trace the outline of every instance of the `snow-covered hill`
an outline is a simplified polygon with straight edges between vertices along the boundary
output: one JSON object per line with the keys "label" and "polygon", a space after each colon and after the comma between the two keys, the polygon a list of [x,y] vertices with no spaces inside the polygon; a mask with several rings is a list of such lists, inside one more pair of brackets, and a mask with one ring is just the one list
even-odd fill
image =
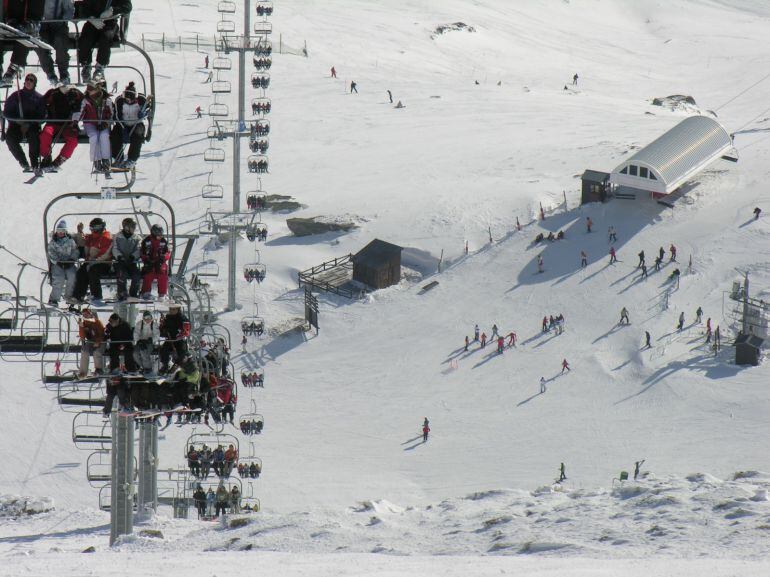
{"label": "snow-covered hill", "polygon": [[[762,299],[770,289],[768,221],[751,221],[753,206],[768,207],[765,62],[770,7],[750,0],[599,1],[576,0],[400,2],[299,0],[275,6],[273,39],[307,47],[309,58],[275,54],[271,77],[270,173],[261,179],[267,193],[290,195],[307,207],[290,215],[267,214],[270,238],[259,250],[269,275],[258,291],[259,309],[273,328],[302,315],[302,295],[296,288],[296,271],[357,250],[376,237],[438,257],[444,252],[444,272],[419,271],[440,285],[423,295],[414,279],[354,301],[321,294],[320,335],[264,338],[235,356],[236,369],[264,363],[267,386],[253,396],[266,425],[255,445],[265,469],[255,488],[265,511],[245,529],[220,531],[194,521],[172,520],[166,509],[150,524],[167,534],[162,544],[141,537],[93,558],[71,555],[92,544],[105,549],[108,516],[96,510],[96,492],[85,483],[85,455],[70,442],[71,415],[61,412],[34,362],[0,363],[0,415],[7,449],[0,472],[0,493],[54,498],[57,510],[25,519],[0,520],[0,574],[89,569],[103,575],[129,565],[150,575],[159,558],[200,560],[201,573],[216,571],[200,548],[238,569],[253,563],[283,574],[354,574],[362,562],[371,573],[488,574],[511,570],[598,574],[593,559],[670,557],[709,560],[651,564],[645,574],[728,574],[742,562],[747,574],[766,572],[766,472],[733,480],[738,471],[770,471],[764,440],[770,430],[767,367],[737,367],[728,345],[714,358],[694,317],[699,305],[728,342],[732,327],[723,297],[741,270],[750,270],[753,294]],[[736,139],[740,162],[713,164],[676,210],[645,201],[579,207],[579,176],[585,168],[611,170],[628,152],[651,141],[690,112],[651,106],[652,97],[692,95],[699,111],[711,110]],[[200,53],[155,52],[158,110],[153,140],[145,146],[136,189],[162,195],[174,204],[181,232],[194,232],[205,209],[226,210],[232,201],[211,204],[198,196],[211,168],[202,159],[208,122],[192,113],[211,100]],[[87,147],[81,147],[63,172],[28,186],[5,149],[0,155],[4,174],[1,246],[37,264],[44,264],[41,213],[58,192],[97,190],[87,172]],[[214,0],[180,3],[135,1],[131,33],[211,34],[217,14]],[[640,249],[650,255],[675,243],[683,272],[691,255],[694,264],[675,291],[667,281],[673,263],[642,281],[635,267]],[[352,217],[360,227],[351,233],[298,238],[288,232],[286,216]],[[489,335],[493,324],[519,335],[516,349],[462,348],[476,323]],[[161,467],[180,465],[188,430],[170,427],[161,443]],[[649,477],[614,489],[612,480],[642,458]],[[567,321],[563,335],[541,334],[542,316],[563,313]],[[481,556],[532,554],[549,557],[547,566]],[[607,227],[618,230],[618,264],[608,266]],[[564,230],[566,239],[546,246],[531,243],[538,232]],[[606,574],[641,574],[638,565],[606,563]],[[211,281],[218,308],[226,303],[226,279]],[[16,259],[2,253],[0,274],[16,278]],[[25,272],[22,290],[37,295],[41,277]],[[563,461],[569,478],[556,493],[549,488]],[[240,281],[239,302],[250,312],[252,286]],[[431,439],[423,444],[416,438],[425,415],[431,420]],[[239,243],[239,264],[253,260],[254,244]],[[456,22],[474,27],[433,36],[436,27]],[[292,555],[234,553],[245,545]],[[231,184],[228,167],[215,169],[214,183]],[[623,306],[630,311],[631,326],[616,327]],[[241,312],[221,317],[237,333]],[[226,266],[226,249],[206,254]],[[387,89],[406,106],[397,110],[388,102]],[[244,191],[257,187],[254,175],[244,175]],[[375,552],[412,556],[388,562]],[[652,335],[652,349],[642,350],[645,329]],[[580,250],[588,252],[589,267],[579,268]],[[240,411],[247,411],[251,395],[243,390]],[[543,255],[546,272],[537,275],[537,255]],[[128,62],[130,54],[114,54],[115,64]],[[585,217],[594,221],[594,233],[586,234]],[[683,310],[687,328],[674,330]],[[548,218],[535,221],[542,202]],[[572,371],[560,374],[565,357]],[[192,259],[203,259],[201,242]]]}

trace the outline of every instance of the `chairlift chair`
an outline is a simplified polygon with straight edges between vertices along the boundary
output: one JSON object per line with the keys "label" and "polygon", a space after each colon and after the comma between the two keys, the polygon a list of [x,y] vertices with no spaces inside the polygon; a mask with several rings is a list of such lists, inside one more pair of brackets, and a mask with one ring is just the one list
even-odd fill
{"label": "chairlift chair", "polygon": [[[254,456],[249,456],[247,457],[239,457],[238,461],[237,470],[238,476],[243,479],[258,479],[262,472],[262,462],[261,458]],[[247,427],[243,426],[241,427],[245,429]]]}
{"label": "chairlift chair", "polygon": [[247,370],[241,370],[241,384],[247,388],[264,387],[265,374],[264,369],[260,368],[251,371]]}
{"label": "chairlift chair", "polygon": [[229,109],[227,104],[214,102],[209,105],[208,112],[209,116],[214,117],[227,117],[229,114]]}
{"label": "chairlift chair", "polygon": [[259,72],[253,72],[251,76],[251,83],[253,88],[258,89],[268,89],[270,82],[270,75],[266,72],[261,71]]}
{"label": "chairlift chair", "polygon": [[202,186],[201,194],[202,198],[207,199],[222,199],[224,195],[224,189],[222,185],[214,184],[206,184]]}
{"label": "chairlift chair", "polygon": [[269,148],[269,140],[266,138],[258,138],[260,139],[250,140],[249,147],[252,152],[262,154],[266,153]]}
{"label": "chairlift chair", "polygon": [[[245,435],[259,435],[262,431],[265,425],[265,418],[257,412],[257,404],[252,398],[251,403],[251,412],[242,414],[238,422],[240,426],[241,432]],[[250,455],[252,459],[259,459],[254,453],[254,446],[252,443]],[[260,473],[262,469],[262,462],[260,459]],[[244,460],[250,458],[244,456]]]}
{"label": "chairlift chair", "polygon": [[264,210],[267,206],[266,195],[261,191],[252,191],[247,194],[247,210],[258,211]]}
{"label": "chairlift chair", "polygon": [[268,35],[272,33],[272,23],[265,21],[261,21],[259,22],[255,22],[254,27],[254,35]]}
{"label": "chairlift chair", "polygon": [[231,85],[230,81],[224,80],[217,80],[212,83],[212,93],[217,94],[226,94],[231,92]]}
{"label": "chairlift chair", "polygon": [[267,173],[268,171],[268,157],[265,155],[258,154],[260,155],[250,155],[247,160],[247,164],[249,172],[260,174]]}
{"label": "chairlift chair", "polygon": [[249,315],[242,318],[241,323],[241,327],[242,331],[245,336],[254,336],[261,337],[265,329],[264,319],[257,315]]}
{"label": "chairlift chair", "polygon": [[227,0],[223,0],[218,3],[218,12],[224,14],[228,14],[235,13],[236,9],[235,2]]}
{"label": "chairlift chair", "polygon": [[255,47],[254,48],[254,54],[258,56],[272,56],[272,43],[265,38],[260,38]]}
{"label": "chairlift chair", "polygon": [[225,150],[214,147],[210,147],[204,151],[204,161],[209,162],[215,162],[219,163],[225,161]]}
{"label": "chairlift chair", "polygon": [[222,20],[217,23],[217,33],[234,33],[236,28],[234,22],[229,20]]}
{"label": "chairlift chair", "polygon": [[213,124],[207,128],[207,138],[212,139],[223,140],[224,136],[221,128],[217,124]]}
{"label": "chairlift chair", "polygon": [[248,492],[244,489],[241,494],[241,513],[254,513],[259,512],[261,508],[260,501],[255,495],[253,486],[253,482],[249,481],[247,484],[248,488]]}
{"label": "chairlift chair", "polygon": [[253,56],[253,64],[257,72],[265,71],[270,69],[272,65],[272,58],[269,56]]}
{"label": "chairlift chair", "polygon": [[245,280],[250,283],[255,281],[258,283],[264,282],[266,275],[266,265],[262,263],[251,263],[243,266],[244,276]]}
{"label": "chairlift chair", "polygon": [[270,123],[267,119],[262,118],[251,122],[250,133],[251,140],[255,140],[261,137],[265,137],[269,135],[270,129]]}
{"label": "chairlift chair", "polygon": [[252,99],[251,104],[252,114],[264,116],[270,113],[272,108],[271,102],[269,98],[261,97]]}
{"label": "chairlift chair", "polygon": [[258,16],[271,16],[273,12],[273,2],[270,0],[262,0],[256,3],[256,11]]}
{"label": "chairlift chair", "polygon": [[212,70],[232,70],[232,63],[229,58],[221,57],[217,57],[212,60]]}

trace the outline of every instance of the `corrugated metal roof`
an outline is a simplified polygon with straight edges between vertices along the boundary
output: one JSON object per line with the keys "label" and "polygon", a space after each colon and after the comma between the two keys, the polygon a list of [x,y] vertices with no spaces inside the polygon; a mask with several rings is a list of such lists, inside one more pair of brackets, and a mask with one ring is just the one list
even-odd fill
{"label": "corrugated metal roof", "polygon": [[604,182],[609,179],[610,175],[609,173],[588,169],[584,171],[581,177],[581,180],[587,180],[593,182]]}
{"label": "corrugated metal roof", "polygon": [[726,130],[715,120],[706,116],[690,116],[624,161],[614,172],[618,172],[625,165],[637,163],[647,165],[655,170],[663,179],[667,190],[678,187],[684,180],[692,176],[732,147],[732,141]]}
{"label": "corrugated metal roof", "polygon": [[395,254],[400,254],[403,248],[397,245],[378,239],[374,239],[357,253],[353,257],[354,263],[365,263],[371,266],[377,266],[384,261],[386,262]]}

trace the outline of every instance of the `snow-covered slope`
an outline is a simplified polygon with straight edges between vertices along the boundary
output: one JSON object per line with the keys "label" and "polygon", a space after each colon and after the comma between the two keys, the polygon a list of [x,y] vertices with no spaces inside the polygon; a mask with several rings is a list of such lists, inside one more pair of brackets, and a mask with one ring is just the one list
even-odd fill
{"label": "snow-covered slope", "polygon": [[[265,469],[255,488],[266,513],[236,537],[256,548],[291,552],[325,568],[337,563],[308,554],[332,552],[471,555],[543,552],[553,557],[732,557],[758,560],[765,550],[768,515],[764,474],[733,483],[737,470],[770,471],[764,440],[770,429],[767,367],[736,367],[727,346],[715,357],[703,343],[703,326],[692,324],[698,305],[728,339],[732,327],[723,305],[738,269],[751,271],[752,292],[762,298],[770,286],[767,220],[751,221],[753,206],[767,206],[766,82],[762,81],[770,8],[749,0],[640,2],[585,0],[400,2],[300,0],[275,6],[274,40],[308,47],[309,58],[275,54],[271,77],[270,174],[261,178],[265,191],[292,196],[307,207],[290,216],[348,216],[360,224],[353,233],[299,238],[290,235],[283,215],[266,215],[271,237],[259,250],[269,275],[258,291],[259,309],[273,328],[302,315],[302,294],[296,290],[296,271],[357,250],[375,237],[445,258],[444,272],[420,271],[440,285],[421,295],[422,282],[408,281],[354,302],[322,294],[319,336],[272,338],[250,343],[247,354],[235,354],[236,368],[265,365],[267,386],[253,397],[267,424],[255,446]],[[17,553],[104,543],[106,516],[96,510],[96,491],[85,484],[85,455],[70,443],[71,415],[60,412],[52,392],[41,386],[38,363],[0,363],[0,418],[9,448],[0,473],[0,493],[54,498],[58,510],[26,521],[0,521],[0,550],[14,567],[23,562],[35,573],[65,554],[29,561]],[[579,207],[579,176],[585,168],[611,170],[623,156],[676,124],[685,112],[651,106],[651,99],[672,94],[693,95],[700,111],[712,110],[736,139],[740,162],[714,164],[675,210],[645,201]],[[153,138],[145,147],[136,189],[160,194],[174,204],[181,232],[194,232],[205,209],[226,210],[232,201],[210,204],[198,196],[211,168],[202,161],[208,119],[194,119],[193,109],[210,100],[200,53],[153,52],[158,78],[158,113]],[[46,203],[60,192],[97,190],[87,174],[87,149],[82,146],[63,172],[28,186],[7,152],[0,154],[4,174],[1,246],[37,264],[44,264],[41,215]],[[135,1],[132,34],[163,32],[171,36],[213,32],[217,2],[147,2]],[[641,281],[635,267],[640,249],[648,256],[675,243],[683,272],[691,255],[694,265],[674,292],[665,280],[673,264]],[[191,539],[219,551],[230,537],[191,522],[159,520],[175,550]],[[518,346],[498,356],[493,347],[462,349],[476,322],[489,336],[492,324],[519,336]],[[162,467],[179,465],[188,430],[169,428],[161,445]],[[651,477],[613,492],[612,479],[642,458]],[[563,335],[540,334],[541,318],[561,313],[567,318]],[[530,243],[538,232],[564,230],[566,239],[543,247]],[[606,229],[618,230],[618,264],[608,266]],[[437,26],[462,21],[475,29],[430,37]],[[563,461],[569,477],[560,493],[546,492]],[[133,553],[172,549],[140,540],[121,547]],[[211,282],[218,308],[226,303],[225,277]],[[15,278],[17,261],[3,252],[0,273]],[[25,272],[23,292],[37,294],[41,277]],[[416,439],[424,416],[431,420],[431,438],[425,445]],[[252,286],[239,282],[239,301],[250,312]],[[238,263],[252,261],[254,246],[242,239]],[[631,326],[615,327],[623,305],[630,311]],[[229,185],[230,170],[218,167],[213,182]],[[241,313],[221,317],[236,332]],[[398,110],[388,103],[386,89],[406,106]],[[674,331],[680,311],[686,312],[686,330]],[[244,175],[243,190],[257,188],[254,175]],[[652,334],[652,349],[642,350],[645,329]],[[589,267],[578,267],[581,249],[589,254]],[[207,254],[226,265],[225,249]],[[250,394],[243,390],[240,411],[248,410]],[[485,561],[488,571],[515,567]],[[547,379],[547,393],[538,395],[540,377]],[[595,232],[586,234],[584,221],[591,216]],[[548,218],[534,222],[542,202]],[[443,565],[426,557],[415,566]],[[374,572],[387,569],[367,556]],[[136,59],[115,53],[116,64]],[[573,370],[560,375],[564,357]],[[535,272],[542,253],[546,272]]]}

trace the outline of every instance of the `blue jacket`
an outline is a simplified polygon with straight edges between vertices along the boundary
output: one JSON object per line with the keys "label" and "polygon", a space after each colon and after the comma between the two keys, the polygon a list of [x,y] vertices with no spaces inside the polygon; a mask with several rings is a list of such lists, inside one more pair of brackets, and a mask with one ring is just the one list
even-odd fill
{"label": "blue jacket", "polygon": [[5,103],[4,113],[10,122],[33,122],[41,123],[46,118],[46,108],[44,96],[34,90],[22,89],[12,93]]}

